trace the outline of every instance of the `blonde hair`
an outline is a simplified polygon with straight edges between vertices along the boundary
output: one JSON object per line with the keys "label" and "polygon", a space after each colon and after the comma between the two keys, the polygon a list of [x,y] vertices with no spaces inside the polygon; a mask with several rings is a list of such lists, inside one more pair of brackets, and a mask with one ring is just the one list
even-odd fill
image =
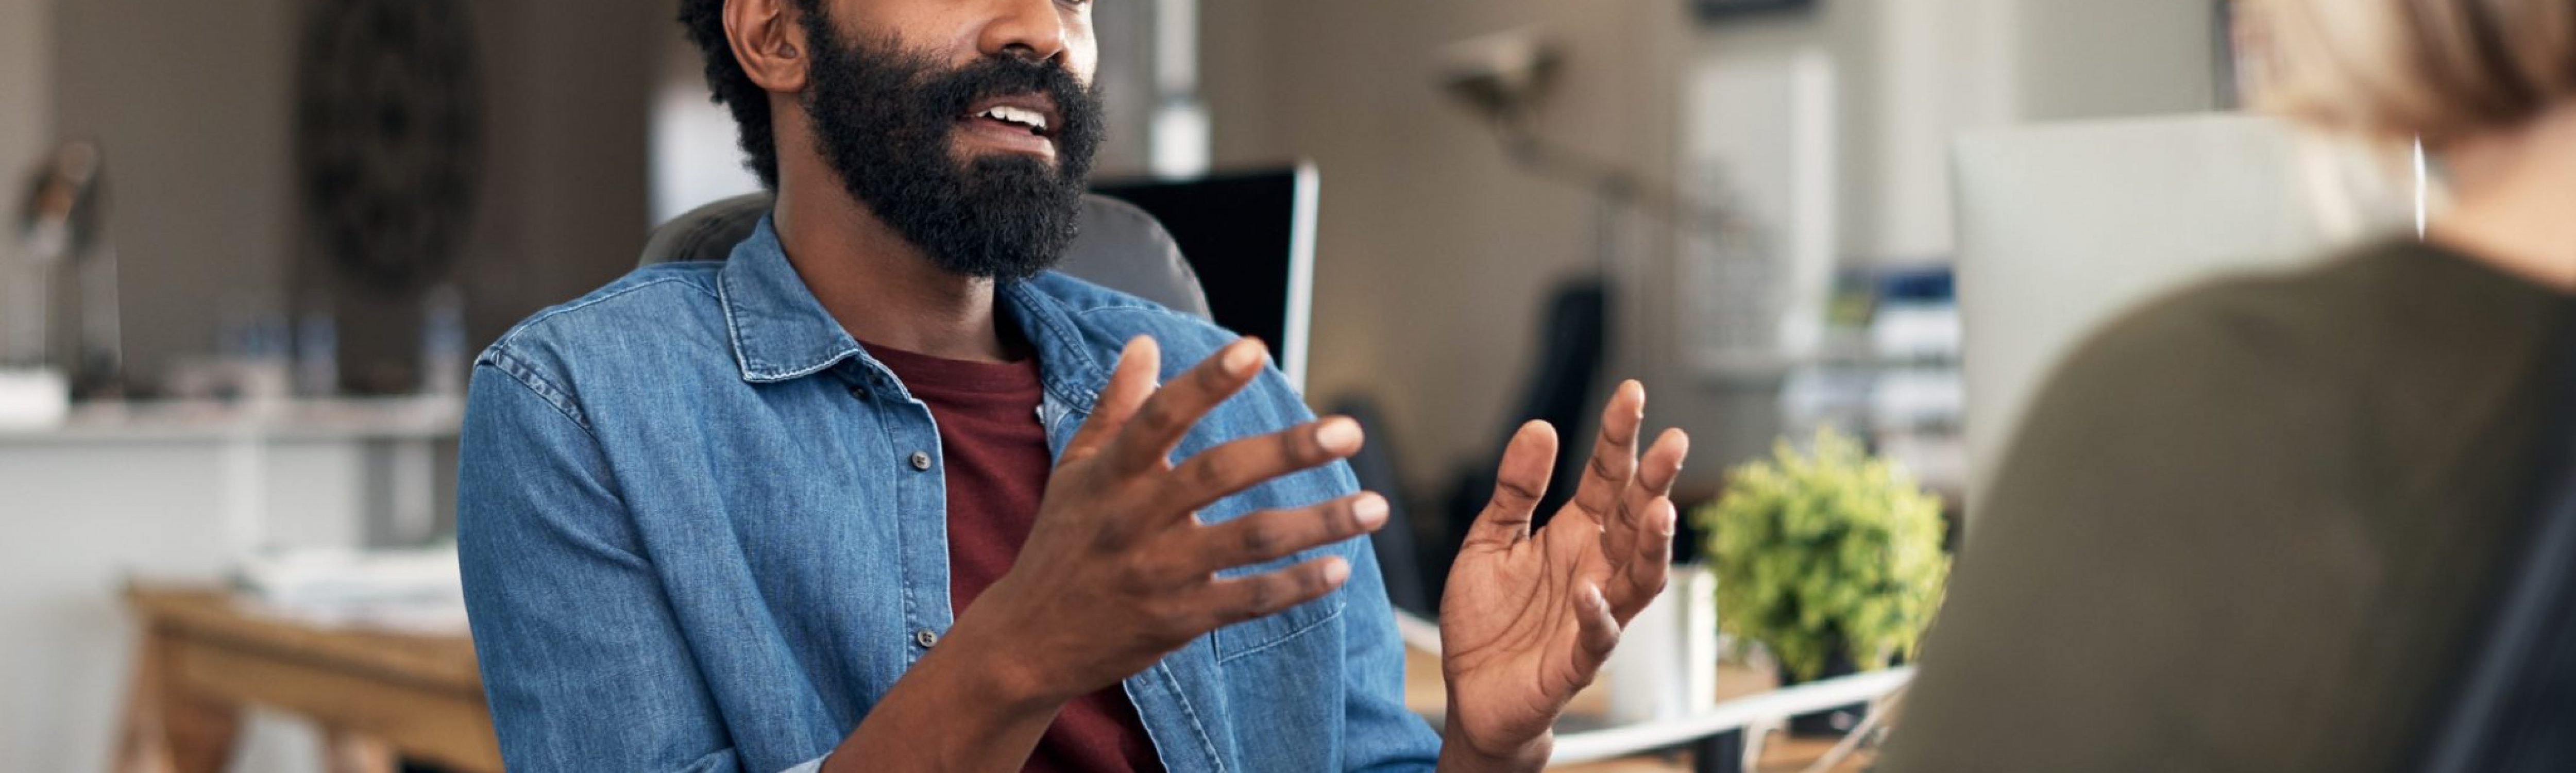
{"label": "blonde hair", "polygon": [[2383,139],[2423,138],[2428,146],[2439,146],[2454,138],[2519,126],[2576,93],[2576,0],[2247,0],[2246,33],[2258,69],[2258,104],[2333,129]]}

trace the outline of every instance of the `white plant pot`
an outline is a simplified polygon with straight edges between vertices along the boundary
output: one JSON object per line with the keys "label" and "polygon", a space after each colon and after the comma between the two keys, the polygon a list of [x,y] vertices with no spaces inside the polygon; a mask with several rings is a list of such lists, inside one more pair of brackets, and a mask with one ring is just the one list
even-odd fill
{"label": "white plant pot", "polygon": [[1716,702],[1716,678],[1719,649],[1715,602],[1715,574],[1703,566],[1673,566],[1665,590],[1630,622],[1603,670],[1603,681],[1608,690],[1608,720],[1616,725],[1683,717],[1712,708]]}

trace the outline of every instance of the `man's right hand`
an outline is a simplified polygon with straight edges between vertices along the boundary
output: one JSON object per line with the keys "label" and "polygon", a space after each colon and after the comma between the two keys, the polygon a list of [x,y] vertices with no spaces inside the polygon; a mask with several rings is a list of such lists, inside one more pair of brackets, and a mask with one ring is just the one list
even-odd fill
{"label": "man's right hand", "polygon": [[1329,418],[1212,447],[1174,466],[1169,457],[1200,418],[1255,379],[1268,359],[1259,341],[1239,338],[1165,387],[1156,388],[1161,356],[1152,338],[1130,340],[1093,412],[1065,447],[1046,488],[1033,529],[1012,569],[961,615],[949,641],[1007,642],[991,664],[1020,699],[1055,704],[1116,684],[1199,636],[1226,625],[1273,614],[1326,594],[1346,581],[1351,567],[1340,557],[1321,557],[1264,573],[1219,579],[1218,571],[1270,561],[1372,532],[1386,521],[1388,506],[1380,495],[1365,492],[1302,507],[1251,513],[1215,525],[1200,522],[1197,510],[1271,479],[1347,458],[1363,443],[1361,428],[1349,418]]}
{"label": "man's right hand", "polygon": [[1201,417],[1256,378],[1267,360],[1262,345],[1249,339],[1235,341],[1167,386],[1156,388],[1161,354],[1151,338],[1130,341],[1090,416],[1058,458],[1029,537],[1012,569],[959,615],[952,630],[883,695],[824,765],[826,773],[869,770],[1019,771],[1061,707],[1074,698],[1114,685],[1196,638],[1224,625],[1272,614],[1326,594],[1346,580],[1351,567],[1340,557],[1326,556],[1269,572],[1219,579],[1220,570],[1260,564],[1371,532],[1386,521],[1387,501],[1369,492],[1302,507],[1246,514],[1219,524],[1201,523],[1197,510],[1274,478],[1348,457],[1362,446],[1361,429],[1348,418],[1332,418],[1215,446],[1173,466],[1168,458]]}

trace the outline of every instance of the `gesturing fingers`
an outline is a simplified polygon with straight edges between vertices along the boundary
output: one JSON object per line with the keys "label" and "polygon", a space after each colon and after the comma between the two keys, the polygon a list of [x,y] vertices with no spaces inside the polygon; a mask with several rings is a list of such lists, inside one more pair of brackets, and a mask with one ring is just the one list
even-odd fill
{"label": "gesturing fingers", "polygon": [[1365,492],[1312,506],[1258,512],[1198,529],[1192,536],[1197,571],[1201,576],[1228,568],[1256,564],[1374,532],[1387,521],[1389,504],[1381,495]]}
{"label": "gesturing fingers", "polygon": [[1587,586],[1578,590],[1572,601],[1577,624],[1577,646],[1575,654],[1576,687],[1588,685],[1617,644],[1624,622],[1616,618],[1599,587]]}
{"label": "gesturing fingers", "polygon": [[1469,547],[1507,548],[1528,537],[1534,511],[1549,482],[1557,446],[1556,434],[1552,426],[1543,421],[1533,421],[1523,425],[1509,441],[1498,470],[1496,487],[1491,499],[1470,528],[1466,541]]}
{"label": "gesturing fingers", "polygon": [[1614,575],[1604,590],[1616,618],[1624,623],[1650,602],[1663,588],[1677,515],[1669,494],[1688,452],[1688,436],[1678,429],[1667,429],[1645,453],[1634,481],[1621,495],[1620,516],[1609,525],[1603,546]]}
{"label": "gesturing fingers", "polygon": [[1347,417],[1331,417],[1274,433],[1239,439],[1204,450],[1181,462],[1170,477],[1172,484],[1161,488],[1155,504],[1158,511],[1180,513],[1196,511],[1216,501],[1278,477],[1347,458],[1359,450],[1364,440],[1360,425]]}
{"label": "gesturing fingers", "polygon": [[1590,461],[1571,502],[1599,522],[1606,522],[1611,518],[1621,492],[1628,486],[1636,468],[1636,444],[1643,418],[1645,395],[1641,384],[1632,380],[1621,383],[1604,409],[1600,427]]}
{"label": "gesturing fingers", "polygon": [[1130,475],[1153,469],[1167,457],[1189,431],[1208,412],[1246,386],[1258,374],[1265,357],[1265,347],[1256,339],[1242,338],[1232,342],[1156,392],[1124,424],[1106,448],[1107,462],[1116,470]]}
{"label": "gesturing fingers", "polygon": [[1322,596],[1341,586],[1350,576],[1350,564],[1340,556],[1326,556],[1267,573],[1219,580],[1202,589],[1195,597],[1205,617],[1201,630],[1208,630],[1252,619],[1269,616]]}
{"label": "gesturing fingers", "polygon": [[1650,604],[1666,585],[1670,566],[1672,542],[1678,512],[1669,498],[1658,498],[1641,508],[1639,520],[1644,523],[1646,534],[1639,541],[1631,560],[1614,563],[1605,584],[1605,592],[1613,617],[1623,625]]}
{"label": "gesturing fingers", "polygon": [[1096,401],[1092,412],[1068,442],[1062,458],[1068,460],[1083,458],[1098,450],[1112,439],[1154,391],[1160,363],[1159,347],[1152,337],[1140,335],[1130,340],[1123,349],[1107,384]]}

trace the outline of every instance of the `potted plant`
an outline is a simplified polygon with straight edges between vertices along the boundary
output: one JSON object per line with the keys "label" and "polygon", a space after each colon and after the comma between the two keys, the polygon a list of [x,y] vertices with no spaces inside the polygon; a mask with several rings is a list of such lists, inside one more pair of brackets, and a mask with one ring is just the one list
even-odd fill
{"label": "potted plant", "polygon": [[[1775,444],[1773,459],[1752,461],[1733,470],[1721,499],[1694,512],[1694,520],[1706,536],[1706,552],[1717,575],[1717,614],[1721,629],[1741,643],[1759,642],[1776,658],[1783,685],[1886,667],[1898,657],[1910,654],[1938,605],[1950,562],[1943,551],[1944,523],[1940,498],[1923,490],[1906,471],[1867,453],[1856,439],[1827,427],[1816,434],[1812,453],[1801,455],[1784,439]],[[1826,713],[1792,720],[1793,733],[1834,733],[1849,726]]]}

